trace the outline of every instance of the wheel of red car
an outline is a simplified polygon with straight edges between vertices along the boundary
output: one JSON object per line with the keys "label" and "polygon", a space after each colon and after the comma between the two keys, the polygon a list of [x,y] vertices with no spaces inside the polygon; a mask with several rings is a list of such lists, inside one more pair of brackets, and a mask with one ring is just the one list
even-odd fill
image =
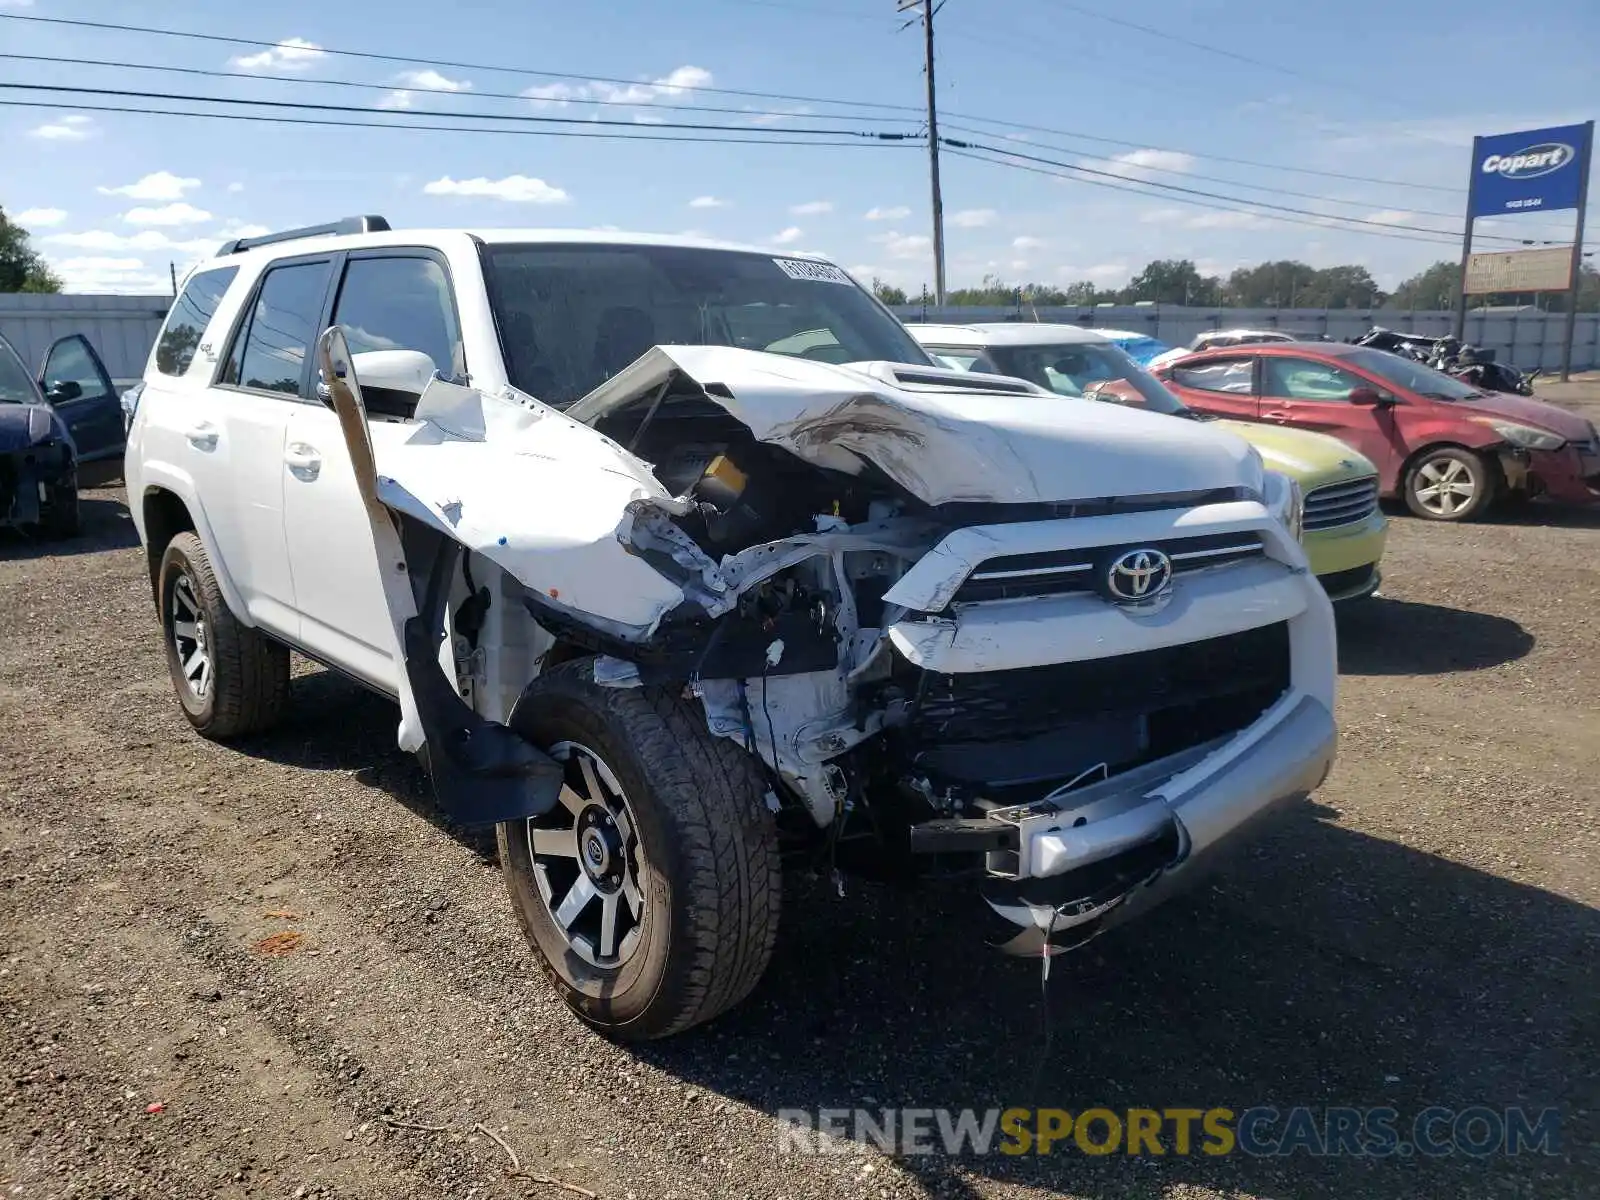
{"label": "wheel of red car", "polygon": [[1465,448],[1450,446],[1430,450],[1418,457],[1408,468],[1404,484],[1404,496],[1409,509],[1416,515],[1425,519],[1441,521],[1464,521],[1480,515],[1493,501],[1497,480],[1496,474],[1483,457]]}
{"label": "wheel of red car", "polygon": [[547,815],[497,826],[499,858],[515,910],[544,970],[566,1003],[586,1024],[626,1041],[661,1038],[704,1022],[742,1001],[757,984],[773,951],[778,921],[781,885],[775,826],[763,798],[767,787],[753,759],[733,743],[710,734],[700,713],[671,688],[611,688],[594,682],[591,658],[557,666],[531,684],[511,717],[512,728],[565,765],[561,802]]}

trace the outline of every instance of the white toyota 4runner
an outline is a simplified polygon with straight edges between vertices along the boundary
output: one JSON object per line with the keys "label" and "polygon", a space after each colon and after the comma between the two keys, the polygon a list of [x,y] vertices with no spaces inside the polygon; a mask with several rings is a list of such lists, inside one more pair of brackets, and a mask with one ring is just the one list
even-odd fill
{"label": "white toyota 4runner", "polygon": [[367,217],[231,243],[189,275],[152,352],[129,437],[125,473],[179,703],[201,735],[227,740],[265,729],[285,711],[293,649],[397,700],[399,745],[425,762],[441,812],[462,826],[493,824],[515,911],[560,993],[584,1020],[620,1038],[662,1037],[713,1017],[750,993],[773,952],[786,856],[826,872],[872,869],[972,878],[990,907],[1015,925],[1012,952],[1044,955],[1080,944],[1181,886],[1254,816],[1320,785],[1335,756],[1333,613],[1298,544],[1299,492],[1236,436],[1117,406],[1064,400],[1029,383],[938,368],[887,309],[830,261],[679,239],[569,231],[402,231]]}

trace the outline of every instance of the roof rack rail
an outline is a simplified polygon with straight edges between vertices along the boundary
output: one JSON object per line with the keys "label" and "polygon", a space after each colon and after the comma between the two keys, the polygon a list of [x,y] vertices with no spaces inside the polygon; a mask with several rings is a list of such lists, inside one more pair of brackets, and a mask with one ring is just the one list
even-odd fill
{"label": "roof rack rail", "polygon": [[383,216],[366,215],[348,217],[329,223],[286,230],[253,237],[239,238],[224,243],[217,252],[218,257],[239,252],[258,246],[318,236],[390,231],[392,227]]}

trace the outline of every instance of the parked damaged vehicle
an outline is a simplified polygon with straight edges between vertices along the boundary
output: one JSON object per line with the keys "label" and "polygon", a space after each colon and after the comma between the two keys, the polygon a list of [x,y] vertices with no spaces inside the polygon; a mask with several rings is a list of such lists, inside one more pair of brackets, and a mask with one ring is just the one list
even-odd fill
{"label": "parked damaged vehicle", "polygon": [[80,530],[79,488],[116,479],[124,445],[114,389],[90,343],[80,334],[61,338],[50,347],[37,378],[28,370],[10,342],[0,334],[0,528],[11,528],[44,541],[73,538]]}
{"label": "parked damaged vehicle", "polygon": [[[229,245],[188,281],[214,296],[196,355],[176,374],[151,368],[133,423],[128,478],[179,703],[202,734],[227,739],[268,727],[284,711],[291,646],[398,700],[398,743],[425,761],[442,811],[460,824],[494,824],[510,898],[547,974],[576,1014],[615,1037],[660,1038],[710,1019],[748,996],[771,957],[779,915],[781,862],[973,880],[1020,954],[1060,953],[1150,907],[1198,875],[1258,816],[1319,786],[1335,756],[1333,611],[1299,544],[1299,492],[1240,438],[1200,425],[938,367],[858,281],[829,261],[694,241],[575,231],[397,231],[368,218]],[[205,475],[217,452],[231,456],[226,477]]]}

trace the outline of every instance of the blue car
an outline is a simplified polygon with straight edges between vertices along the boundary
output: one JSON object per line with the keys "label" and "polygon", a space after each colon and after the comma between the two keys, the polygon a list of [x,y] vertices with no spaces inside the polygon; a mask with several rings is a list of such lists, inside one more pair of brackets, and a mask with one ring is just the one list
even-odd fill
{"label": "blue car", "polygon": [[1095,331],[1109,338],[1140,365],[1146,365],[1157,355],[1165,352],[1172,348],[1159,339],[1131,331],[1107,329],[1096,329]]}

